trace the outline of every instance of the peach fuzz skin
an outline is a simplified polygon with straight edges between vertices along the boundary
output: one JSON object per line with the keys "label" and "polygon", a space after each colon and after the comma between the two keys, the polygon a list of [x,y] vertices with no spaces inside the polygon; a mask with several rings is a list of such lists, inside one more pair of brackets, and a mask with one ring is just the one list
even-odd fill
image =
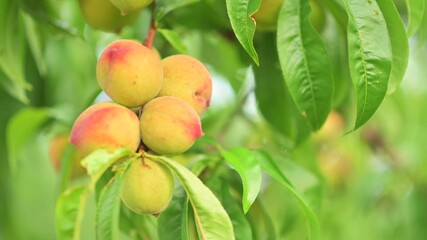
{"label": "peach fuzz skin", "polygon": [[154,51],[133,40],[117,40],[106,47],[99,58],[97,66],[97,79],[99,84],[106,94],[116,102],[128,107],[136,107],[141,106],[157,96],[163,84],[163,72],[160,60]]}
{"label": "peach fuzz skin", "polygon": [[137,115],[130,110],[117,104],[109,102],[104,102],[93,105],[84,111],[76,120],[71,131],[70,142],[75,145],[79,154],[83,157],[100,148],[106,148],[111,150],[122,147],[126,147],[133,151],[136,151],[140,144],[139,121]]}
{"label": "peach fuzz skin", "polygon": [[212,93],[212,82],[211,77],[206,67],[198,60],[192,57],[184,55],[173,55],[162,60],[164,79],[163,87],[160,91],[159,96],[172,96],[180,98],[190,104],[200,116],[209,106]]}
{"label": "peach fuzz skin", "polygon": [[124,175],[121,193],[121,199],[126,206],[133,211],[139,214],[159,214],[167,207],[172,197],[174,190],[174,178],[172,172],[164,165],[158,162],[145,158],[143,160],[139,158],[133,161],[130,166],[126,171]]}
{"label": "peach fuzz skin", "polygon": [[182,153],[189,149],[193,144],[195,140],[203,135],[200,118],[195,110],[186,102],[178,98],[169,96],[165,96],[154,99],[144,106],[141,115],[140,121],[142,141],[149,149],[159,154],[166,155],[174,155]]}
{"label": "peach fuzz skin", "polygon": [[119,32],[125,26],[134,23],[137,19],[140,13],[136,12],[132,13],[125,16],[122,16],[119,9],[113,5],[112,1],[98,0],[79,0],[80,8],[85,19],[92,27],[105,31],[110,32]]}

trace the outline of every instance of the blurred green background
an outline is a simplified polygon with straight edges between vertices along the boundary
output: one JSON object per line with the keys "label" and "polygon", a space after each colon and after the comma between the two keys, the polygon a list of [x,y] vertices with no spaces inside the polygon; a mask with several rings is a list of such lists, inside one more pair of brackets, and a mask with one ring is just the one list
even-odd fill
{"label": "blurred green background", "polygon": [[[203,1],[166,15],[160,27],[174,30],[172,40],[159,33],[154,44],[163,57],[180,52],[195,56],[207,64],[213,76],[214,85],[212,105],[202,120],[204,132],[216,138],[226,149],[241,146],[269,151],[297,189],[314,210],[320,222],[322,239],[424,239],[427,234],[427,95],[427,12],[417,34],[410,39],[411,49],[408,69],[400,88],[386,98],[373,118],[361,129],[346,134],[352,123],[352,96],[346,90],[351,82],[347,79],[338,93],[333,115],[321,131],[298,143],[279,133],[263,119],[253,90],[255,79],[249,59],[232,37],[222,1]],[[55,204],[60,188],[60,175],[53,170],[48,154],[50,143],[54,136],[68,132],[78,114],[95,101],[104,100],[95,77],[97,56],[108,43],[119,38],[145,39],[149,20],[149,11],[143,11],[133,25],[127,26],[118,34],[98,31],[86,25],[76,0],[48,1],[22,0],[18,1],[1,1],[0,6],[0,110],[0,239],[55,239]],[[297,202],[280,184],[265,176],[261,193],[246,217],[255,224],[253,236],[257,239],[307,239],[306,222]],[[327,24],[322,36],[332,41],[345,58],[344,37],[329,37],[343,33],[326,6]],[[90,223],[84,225],[83,239],[93,239],[95,229]],[[406,8],[403,1],[396,1],[403,20],[407,21]],[[346,69],[345,62],[336,61],[336,69]],[[258,33],[258,46],[263,44],[264,34]],[[94,213],[94,205],[88,207],[89,215]],[[197,16],[201,21],[194,21]]]}

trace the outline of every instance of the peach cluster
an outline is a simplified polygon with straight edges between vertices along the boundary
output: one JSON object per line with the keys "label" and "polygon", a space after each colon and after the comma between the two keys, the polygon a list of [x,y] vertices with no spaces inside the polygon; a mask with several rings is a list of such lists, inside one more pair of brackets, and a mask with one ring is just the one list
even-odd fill
{"label": "peach cluster", "polygon": [[[184,55],[174,55],[161,60],[157,54],[137,41],[131,40],[118,40],[107,46],[99,57],[96,74],[99,85],[114,102],[106,102],[94,104],[83,112],[76,120],[70,133],[70,142],[75,145],[79,156],[84,157],[96,150],[102,148],[112,150],[123,147],[136,151],[143,149],[161,155],[175,155],[185,152],[192,146],[196,139],[203,135],[200,116],[209,105],[212,91],[212,83],[210,75],[206,67],[197,59]],[[133,162],[125,174],[121,197],[126,206],[139,214],[157,214],[165,208],[171,199],[174,185],[172,172],[160,163],[146,159],[138,159]]]}

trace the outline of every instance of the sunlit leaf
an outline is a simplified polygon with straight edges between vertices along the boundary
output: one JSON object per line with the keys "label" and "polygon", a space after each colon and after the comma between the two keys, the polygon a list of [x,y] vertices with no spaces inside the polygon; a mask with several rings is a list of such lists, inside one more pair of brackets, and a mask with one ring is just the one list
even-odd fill
{"label": "sunlit leaf", "polygon": [[19,164],[18,159],[18,154],[23,153],[23,148],[27,142],[39,132],[41,128],[49,119],[49,113],[47,109],[43,108],[38,109],[36,108],[25,108],[13,116],[10,120],[8,124],[6,132],[7,140],[7,146],[9,157],[9,166],[12,174],[15,172]]}
{"label": "sunlit leaf", "polygon": [[197,228],[202,239],[210,239],[214,240],[219,239],[235,239],[235,237],[231,221],[229,217],[219,201],[211,191],[189,170],[173,160],[165,157],[151,155],[146,153],[145,156],[151,159],[156,160],[156,159],[169,167],[176,175],[180,180],[186,192],[193,209]]}
{"label": "sunlit leaf", "polygon": [[295,198],[298,202],[302,209],[306,218],[309,231],[309,239],[315,240],[320,238],[320,226],[317,218],[313,211],[300,195],[296,192],[294,188],[290,183],[286,176],[281,172],[279,168],[274,162],[271,158],[266,152],[258,151],[256,153],[256,157],[260,163],[262,167],[263,171],[264,171],[269,175],[279,182],[285,187],[289,190],[289,191]]}
{"label": "sunlit leaf", "polygon": [[410,37],[414,35],[419,28],[421,24],[423,18],[425,6],[425,0],[406,0],[406,3],[408,11],[408,26],[407,33],[408,37]]}
{"label": "sunlit leaf", "polygon": [[358,128],[366,122],[375,112],[381,103],[386,93],[391,70],[392,54],[389,35],[383,15],[376,1],[367,1],[362,3],[358,0],[345,0],[346,6],[349,15],[348,30],[348,40],[349,62],[351,75],[356,93],[357,111],[357,115],[354,129]]}
{"label": "sunlit leaf", "polygon": [[262,0],[226,0],[227,10],[231,25],[236,36],[239,41],[243,47],[246,51],[251,57],[258,66],[259,62],[258,56],[253,44],[253,38],[255,33],[256,25],[255,21],[252,16],[259,8]]}
{"label": "sunlit leaf", "polygon": [[166,15],[170,12],[176,9],[181,7],[185,7],[187,5],[192,4],[201,0],[159,0],[155,2],[157,3],[156,7],[155,16],[156,21],[158,21],[160,20]]}
{"label": "sunlit leaf", "polygon": [[332,71],[327,52],[325,47],[319,35],[309,21],[310,7],[308,0],[286,0],[280,11],[277,32],[277,46],[282,72],[291,95],[299,111],[305,115],[313,130],[319,129],[322,125],[331,109],[333,93],[333,84]]}
{"label": "sunlit leaf", "polygon": [[249,150],[245,148],[241,147],[242,148],[236,148],[228,151],[221,149],[221,153],[225,159],[239,174],[242,180],[243,188],[243,194],[242,199],[243,209],[246,214],[252,204],[255,200],[259,193],[262,181],[262,176],[261,169],[253,153]]}
{"label": "sunlit leaf", "polygon": [[99,149],[93,152],[82,160],[81,163],[87,170],[89,177],[90,175],[94,184],[110,166],[118,160],[131,155],[132,151],[126,148],[120,148],[112,152],[105,149]]}
{"label": "sunlit leaf", "polygon": [[182,53],[186,53],[187,50],[186,47],[181,40],[181,38],[178,34],[178,33],[172,30],[166,29],[157,29],[159,33],[161,33],[165,38],[178,52]]}

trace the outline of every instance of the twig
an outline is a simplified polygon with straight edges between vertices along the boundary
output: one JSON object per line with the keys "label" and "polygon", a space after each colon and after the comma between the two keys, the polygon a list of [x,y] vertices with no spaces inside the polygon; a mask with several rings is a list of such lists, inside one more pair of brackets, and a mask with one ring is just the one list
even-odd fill
{"label": "twig", "polygon": [[149,48],[151,49],[153,44],[154,39],[156,34],[157,28],[154,15],[155,15],[155,11],[156,7],[155,2],[154,0],[152,4],[151,14],[151,18],[150,27],[148,31],[147,36],[144,42],[144,45]]}

